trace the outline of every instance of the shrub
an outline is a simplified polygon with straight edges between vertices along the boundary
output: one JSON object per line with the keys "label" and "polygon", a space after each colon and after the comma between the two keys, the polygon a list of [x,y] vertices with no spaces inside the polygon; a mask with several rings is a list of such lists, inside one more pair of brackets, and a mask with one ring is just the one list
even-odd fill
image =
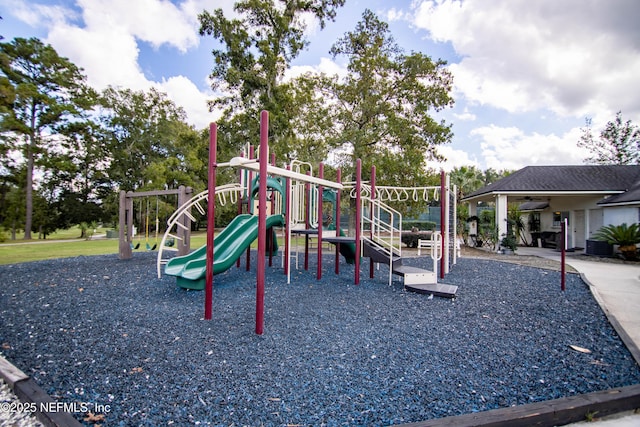
{"label": "shrub", "polygon": [[640,226],[636,223],[629,226],[625,223],[618,225],[609,225],[601,227],[594,235],[594,239],[608,242],[610,244],[619,245],[619,249],[625,259],[634,260],[637,256],[637,251],[636,244],[640,243]]}
{"label": "shrub", "polygon": [[509,249],[513,251],[517,251],[517,244],[516,239],[513,234],[503,234],[503,236],[500,243],[503,248],[505,249]]}

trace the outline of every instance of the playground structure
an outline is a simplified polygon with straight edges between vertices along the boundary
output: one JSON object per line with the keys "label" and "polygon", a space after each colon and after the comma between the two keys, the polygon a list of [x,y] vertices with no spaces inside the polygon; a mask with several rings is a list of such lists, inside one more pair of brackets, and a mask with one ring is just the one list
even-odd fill
{"label": "playground structure", "polygon": [[[452,248],[455,241],[455,191],[450,190],[447,175],[442,173],[440,187],[375,187],[375,168],[372,168],[370,183],[362,182],[361,160],[356,161],[356,183],[341,183],[341,171],[337,170],[337,183],[324,179],[323,163],[320,163],[317,177],[312,176],[310,165],[299,162],[280,168],[268,163],[268,112],[262,111],[260,123],[260,145],[258,157],[254,159],[250,148],[246,157],[236,157],[225,163],[216,163],[217,124],[210,125],[209,189],[183,204],[170,219],[163,241],[169,236],[176,218],[187,217],[189,209],[194,208],[203,214],[207,212],[207,244],[191,254],[167,260],[162,255],[164,244],[159,245],[157,268],[159,277],[164,264],[166,274],[176,275],[178,284],[186,289],[205,289],[205,319],[211,319],[213,276],[231,267],[235,261],[239,267],[241,254],[247,250],[247,270],[250,244],[257,238],[256,334],[262,334],[264,318],[264,294],[265,258],[269,255],[270,265],[273,247],[267,253],[267,245],[275,241],[273,227],[284,227],[283,268],[289,282],[290,278],[292,233],[305,236],[305,270],[309,254],[307,241],[311,235],[317,237],[317,279],[322,277],[322,241],[336,245],[336,274],[339,273],[339,253],[354,264],[354,284],[360,284],[360,257],[370,257],[370,277],[374,278],[375,265],[384,264],[389,265],[389,285],[393,280],[393,274],[401,276],[407,289],[444,297],[455,297],[457,287],[437,283],[436,260],[440,261],[440,278],[448,271],[450,263],[455,263],[455,252]],[[428,201],[430,193],[441,201],[441,233],[435,233],[431,248],[435,268],[431,271],[402,265],[402,214],[384,202],[401,202],[408,199]],[[355,236],[345,236],[340,227],[340,192],[347,189],[356,204],[355,225]],[[214,239],[216,197],[222,202],[228,199],[239,203],[238,216]],[[242,171],[239,184],[216,187],[216,171],[218,167],[235,167]],[[332,231],[323,228],[323,204],[328,198],[336,208]],[[250,213],[241,215],[243,199]],[[306,164],[309,171],[301,173]]]}
{"label": "playground structure", "polygon": [[[149,245],[149,197],[156,197],[155,218],[155,226],[156,240],[159,227],[158,206],[158,197],[176,195],[178,199],[176,212],[180,211],[182,213],[171,223],[179,225],[176,233],[170,234],[165,233],[160,246],[166,250],[177,251],[178,255],[187,255],[190,251],[190,221],[189,212],[180,209],[190,198],[193,191],[190,187],[181,186],[177,189],[167,190],[157,190],[138,192],[128,191],[121,191],[119,195],[119,259],[131,259],[133,255],[133,250],[140,246],[140,241],[134,243],[134,225],[136,221],[136,216],[134,210],[134,199],[139,198],[140,202],[139,214],[142,219],[142,199],[147,199],[146,214],[144,220],[146,250],[158,249]],[[167,222],[172,222],[173,217]],[[168,243],[173,241],[173,245]],[[154,246],[159,243],[155,242]]]}

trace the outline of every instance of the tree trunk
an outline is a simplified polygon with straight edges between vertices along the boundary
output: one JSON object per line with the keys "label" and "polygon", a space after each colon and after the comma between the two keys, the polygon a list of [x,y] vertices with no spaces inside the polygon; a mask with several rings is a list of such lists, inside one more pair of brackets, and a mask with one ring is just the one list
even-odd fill
{"label": "tree trunk", "polygon": [[619,249],[624,259],[633,261],[637,259],[637,247],[634,245],[627,245],[623,246],[620,246]]}
{"label": "tree trunk", "polygon": [[25,227],[24,240],[31,240],[31,235],[33,211],[33,176],[35,159],[35,152],[37,147],[36,132],[36,126],[37,110],[34,102],[31,106],[31,118],[29,139],[26,149],[26,157],[27,161],[25,195],[26,210],[25,221]]}
{"label": "tree trunk", "polygon": [[27,149],[27,163],[25,193],[26,215],[25,220],[24,240],[31,240],[32,219],[33,213],[33,181],[34,159],[33,146],[34,148],[34,137],[30,136],[31,140]]}

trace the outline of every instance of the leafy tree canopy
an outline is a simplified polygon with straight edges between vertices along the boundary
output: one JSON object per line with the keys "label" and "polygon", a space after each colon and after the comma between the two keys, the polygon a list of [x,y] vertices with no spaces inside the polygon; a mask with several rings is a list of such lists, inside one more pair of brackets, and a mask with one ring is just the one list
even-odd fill
{"label": "leafy tree canopy", "polygon": [[120,189],[131,190],[171,187],[177,186],[173,179],[180,179],[179,169],[173,170],[176,174],[172,177],[168,177],[170,167],[180,166],[170,159],[185,155],[179,152],[180,138],[193,131],[185,123],[186,115],[182,108],[176,106],[165,94],[153,89],[146,92],[127,89],[118,89],[111,87],[103,91],[102,100],[103,110],[101,115],[102,125],[111,159],[108,168],[108,176],[113,185]]}
{"label": "leafy tree canopy", "polygon": [[380,182],[399,185],[422,185],[428,180],[427,159],[441,159],[437,151],[439,145],[450,142],[452,136],[451,125],[434,120],[432,113],[452,105],[452,77],[445,67],[446,63],[440,60],[436,61],[421,53],[406,54],[396,43],[390,33],[387,24],[379,20],[373,12],[367,9],[353,31],[347,33],[333,45],[330,51],[334,58],[344,56],[348,61],[348,74],[345,78],[333,77],[321,77],[317,79],[333,126],[327,129],[330,145],[344,155],[337,162],[346,169],[351,171],[356,158],[363,160],[363,171],[375,164],[379,173]]}
{"label": "leafy tree canopy", "polygon": [[210,109],[221,108],[225,111],[219,126],[220,136],[233,142],[238,150],[248,141],[257,144],[259,111],[265,109],[270,112],[270,132],[272,136],[271,149],[279,158],[287,154],[294,138],[292,123],[296,112],[291,108],[292,102],[291,86],[283,83],[284,74],[290,64],[308,44],[304,34],[306,27],[306,18],[315,18],[323,29],[327,21],[334,19],[338,8],[344,5],[345,0],[244,0],[236,3],[234,8],[239,18],[228,19],[220,8],[211,13],[206,11],[199,15],[201,36],[212,36],[221,43],[221,47],[213,50],[214,66],[211,76],[213,89],[221,96],[210,103]]}
{"label": "leafy tree canopy", "polygon": [[593,135],[591,119],[587,117],[585,128],[582,129],[582,136],[578,142],[578,146],[586,148],[591,152],[591,156],[586,159],[588,162],[598,164],[617,164],[621,165],[630,164],[640,164],[640,128],[632,123],[630,120],[623,122],[622,113],[618,112],[615,119],[607,123],[597,139]]}
{"label": "leafy tree canopy", "polygon": [[82,118],[83,108],[88,106],[85,100],[92,98],[86,94],[88,90],[85,84],[85,77],[80,69],[67,59],[58,55],[54,48],[34,38],[29,39],[17,38],[9,43],[0,43],[0,130],[2,137],[3,152],[14,150],[20,153],[26,164],[26,173],[24,185],[26,210],[25,229],[25,239],[30,239],[33,222],[33,185],[34,170],[39,166],[46,169],[49,161],[59,155],[62,140],[59,135],[65,135],[65,127],[71,122]]}

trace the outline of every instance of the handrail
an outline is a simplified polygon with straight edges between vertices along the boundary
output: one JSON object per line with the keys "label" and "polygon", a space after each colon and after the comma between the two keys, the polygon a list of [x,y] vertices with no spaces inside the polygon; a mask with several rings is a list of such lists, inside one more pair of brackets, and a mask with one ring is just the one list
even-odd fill
{"label": "handrail", "polygon": [[[389,284],[392,285],[393,263],[394,256],[401,257],[402,253],[401,237],[402,231],[402,214],[379,200],[366,197],[361,197],[363,210],[364,213],[367,206],[370,208],[369,216],[362,214],[361,229],[363,238],[371,241],[387,250],[389,254]],[[384,221],[382,217],[383,213],[389,216],[389,222]],[[400,227],[393,226],[396,220]],[[369,237],[366,236],[368,232]]]}

